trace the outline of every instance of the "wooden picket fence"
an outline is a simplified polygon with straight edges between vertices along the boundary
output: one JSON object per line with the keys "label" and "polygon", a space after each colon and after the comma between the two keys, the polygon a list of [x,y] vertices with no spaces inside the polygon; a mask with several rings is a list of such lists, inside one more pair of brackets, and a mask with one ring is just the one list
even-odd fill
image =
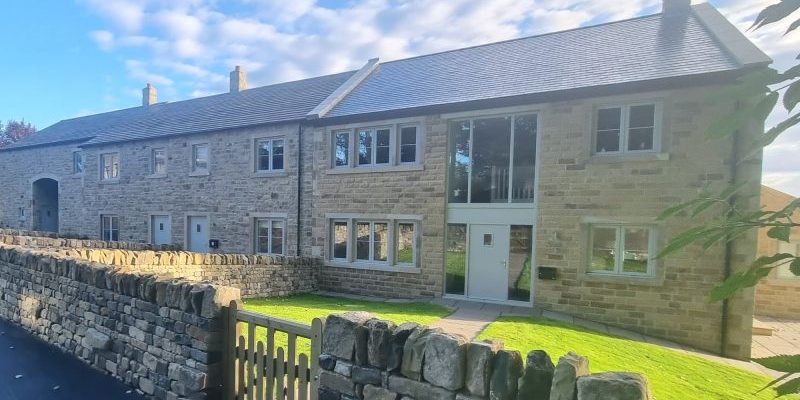
{"label": "wooden picket fence", "polygon": [[[227,311],[227,324],[225,338],[223,388],[225,400],[317,400],[319,384],[319,369],[318,362],[321,351],[323,323],[319,318],[315,318],[310,326],[249,311],[243,310],[239,301],[232,301]],[[302,353],[297,354],[297,338],[307,338],[311,343],[311,354]],[[288,345],[276,347],[275,336],[280,331],[288,337]]]}

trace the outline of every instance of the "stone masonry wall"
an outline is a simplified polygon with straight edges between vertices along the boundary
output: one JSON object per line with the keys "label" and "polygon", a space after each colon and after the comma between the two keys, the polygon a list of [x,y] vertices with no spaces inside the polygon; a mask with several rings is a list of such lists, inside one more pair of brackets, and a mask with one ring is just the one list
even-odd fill
{"label": "stone masonry wall", "polygon": [[458,400],[482,399],[503,400],[532,399],[567,400],[645,400],[651,398],[646,378],[640,374],[623,372],[589,373],[589,359],[571,352],[559,358],[555,366],[548,354],[540,349],[528,353],[524,364],[520,352],[503,349],[503,344],[495,341],[469,342],[463,337],[446,333],[438,329],[407,323],[397,326],[391,322],[377,319],[362,311],[328,316],[323,337],[323,353],[320,357],[320,400],[347,400],[356,399],[379,400],[417,399]]}
{"label": "stone masonry wall", "polygon": [[58,238],[54,235],[40,236],[26,236],[37,232],[6,230],[0,229],[0,243],[40,249],[54,252],[63,256],[119,267],[124,270],[142,273],[151,273],[166,277],[182,278],[197,281],[209,281],[215,284],[233,287],[240,289],[242,297],[274,297],[314,291],[317,287],[319,261],[312,258],[256,255],[195,253],[180,251],[153,251],[151,245],[138,243],[71,239]]}
{"label": "stone masonry wall", "polygon": [[0,317],[14,322],[48,342],[157,399],[200,398],[215,393],[220,382],[221,330],[224,326],[220,307],[240,297],[238,289],[228,287],[126,271],[111,266],[63,256],[52,252],[25,249],[17,246],[0,244]]}

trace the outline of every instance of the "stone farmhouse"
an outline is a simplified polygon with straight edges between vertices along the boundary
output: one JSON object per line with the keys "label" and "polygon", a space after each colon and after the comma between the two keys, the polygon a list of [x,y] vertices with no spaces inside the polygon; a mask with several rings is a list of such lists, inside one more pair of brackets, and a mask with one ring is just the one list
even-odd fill
{"label": "stone farmhouse", "polygon": [[[755,255],[754,236],[704,250],[697,246],[664,260],[653,257],[669,238],[696,222],[687,215],[659,222],[654,219],[665,207],[693,198],[702,187],[719,188],[731,182],[752,182],[751,192],[759,193],[760,162],[737,163],[740,136],[709,141],[703,133],[718,114],[735,110],[735,103],[711,99],[708,93],[772,62],[709,4],[691,5],[689,0],[665,0],[661,14],[387,62],[371,59],[359,70],[248,89],[244,69],[231,72],[230,93],[160,104],[154,86],[146,85],[141,106],[61,121],[0,152],[4,179],[0,184],[0,225],[102,239],[174,245],[196,252],[257,253],[310,256],[325,260],[319,273],[321,289],[394,297],[447,297],[541,307],[738,357],[749,356],[753,307],[752,291],[724,303],[708,303],[708,291]],[[756,132],[764,121],[753,121]]]}

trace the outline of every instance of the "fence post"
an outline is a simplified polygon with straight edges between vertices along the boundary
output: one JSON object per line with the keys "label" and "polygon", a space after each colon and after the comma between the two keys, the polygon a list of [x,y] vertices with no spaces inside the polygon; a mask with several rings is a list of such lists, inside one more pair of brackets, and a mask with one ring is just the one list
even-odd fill
{"label": "fence post", "polygon": [[237,322],[237,316],[241,303],[237,300],[232,300],[223,315],[225,319],[223,362],[223,396],[224,400],[234,400],[238,391],[238,382],[236,374],[237,368],[237,362],[236,351],[237,341],[240,335],[240,328]]}
{"label": "fence post", "polygon": [[312,329],[311,346],[311,357],[310,361],[311,381],[311,387],[310,400],[318,400],[319,392],[319,377],[320,373],[319,368],[319,358],[322,352],[322,346],[324,323],[320,318],[313,318],[311,325]]}

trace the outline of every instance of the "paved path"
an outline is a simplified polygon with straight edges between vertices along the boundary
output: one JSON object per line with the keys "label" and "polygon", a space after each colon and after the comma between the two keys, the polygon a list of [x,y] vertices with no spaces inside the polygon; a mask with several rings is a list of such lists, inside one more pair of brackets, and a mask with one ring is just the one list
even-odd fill
{"label": "paved path", "polygon": [[112,377],[91,368],[72,356],[62,352],[7,321],[0,319],[0,399],[11,400],[55,399],[60,400],[143,400],[146,399]]}
{"label": "paved path", "polygon": [[754,326],[768,327],[772,329],[772,336],[753,335],[752,358],[762,358],[780,355],[800,355],[800,320],[792,320],[761,316],[756,316],[754,319]]}

